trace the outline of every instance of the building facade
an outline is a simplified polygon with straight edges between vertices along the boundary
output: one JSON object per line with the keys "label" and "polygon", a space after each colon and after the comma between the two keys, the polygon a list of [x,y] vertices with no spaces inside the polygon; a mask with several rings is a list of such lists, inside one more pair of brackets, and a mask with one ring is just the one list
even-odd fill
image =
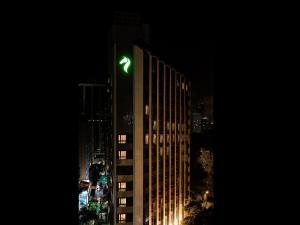
{"label": "building facade", "polygon": [[[188,202],[190,194],[190,157],[191,113],[191,84],[184,75],[174,69],[149,52],[135,45],[118,45],[116,42],[113,46],[112,86],[113,92],[112,106],[113,130],[113,188],[112,193],[113,217],[113,224],[132,224],[136,225],[147,224],[178,225],[184,217],[184,207]],[[126,55],[127,60],[126,64],[121,63]]]}

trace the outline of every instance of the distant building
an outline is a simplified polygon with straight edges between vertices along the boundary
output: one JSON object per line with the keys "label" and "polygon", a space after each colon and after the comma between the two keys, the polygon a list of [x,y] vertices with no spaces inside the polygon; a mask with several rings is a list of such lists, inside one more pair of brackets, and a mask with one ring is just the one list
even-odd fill
{"label": "distant building", "polygon": [[214,124],[213,107],[213,96],[202,96],[196,105],[195,104],[193,108],[192,119],[193,123],[192,129],[193,127],[193,133],[200,133],[209,131],[213,128]]}
{"label": "distant building", "polygon": [[201,121],[202,117],[201,113],[196,111],[197,112],[193,112],[192,115],[192,129],[194,133],[201,133]]}
{"label": "distant building", "polygon": [[108,162],[111,157],[110,154],[109,143],[110,142],[109,133],[111,129],[110,121],[111,122],[110,116],[112,114],[107,110],[110,110],[109,103],[109,87],[107,84],[89,83],[80,83],[79,86],[80,111],[79,116],[79,180],[89,180],[89,173],[90,165],[97,163],[101,160],[107,161]]}

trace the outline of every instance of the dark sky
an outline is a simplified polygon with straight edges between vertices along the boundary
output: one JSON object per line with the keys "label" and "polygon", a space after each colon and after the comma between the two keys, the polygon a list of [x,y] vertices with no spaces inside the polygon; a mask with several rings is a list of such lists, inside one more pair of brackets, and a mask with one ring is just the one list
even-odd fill
{"label": "dark sky", "polygon": [[[194,101],[198,99],[198,96],[205,95],[213,95],[213,65],[215,54],[215,40],[206,40],[206,34],[201,33],[201,25],[194,19],[192,14],[189,17],[178,14],[166,14],[162,11],[150,12],[145,12],[139,11],[142,21],[150,25],[150,44],[157,52],[160,59],[164,61],[180,71],[191,79],[192,83],[192,94]],[[77,31],[81,38],[82,43],[80,43],[82,63],[81,67],[82,77],[87,78],[100,77],[105,71],[103,64],[105,64],[105,56],[107,49],[107,36],[106,32],[111,23],[110,20],[113,10],[104,15],[100,14],[85,15],[78,16]]]}
{"label": "dark sky", "polygon": [[[151,35],[151,44],[159,49],[160,54],[166,62],[170,61],[170,64],[183,73],[191,78],[192,84],[193,97],[200,95],[213,95],[213,64],[215,53],[215,40],[206,40],[206,35],[201,33],[200,26],[194,18],[185,16],[179,16],[175,14],[172,16],[157,12],[154,14],[144,15],[149,22]],[[156,19],[154,18],[160,18],[160,20]]]}

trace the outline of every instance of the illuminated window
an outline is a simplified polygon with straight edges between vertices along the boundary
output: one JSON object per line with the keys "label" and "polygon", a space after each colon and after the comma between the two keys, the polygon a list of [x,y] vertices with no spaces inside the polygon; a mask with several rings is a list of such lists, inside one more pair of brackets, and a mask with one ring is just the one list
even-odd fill
{"label": "illuminated window", "polygon": [[175,128],[175,124],[173,123],[172,123],[172,130],[173,132]]}
{"label": "illuminated window", "polygon": [[183,84],[182,82],[182,90],[184,90],[185,86],[184,82]]}
{"label": "illuminated window", "polygon": [[153,130],[156,130],[157,126],[157,123],[154,119],[153,124]]}
{"label": "illuminated window", "polygon": [[126,198],[119,198],[119,207],[126,207]]}
{"label": "illuminated window", "polygon": [[145,136],[145,144],[149,144],[149,135],[147,133]]}
{"label": "illuminated window", "polygon": [[120,159],[126,159],[126,151],[118,151],[119,160]]}
{"label": "illuminated window", "polygon": [[145,115],[149,115],[149,106],[147,105],[145,105]]}
{"label": "illuminated window", "polygon": [[121,191],[126,191],[126,182],[118,182],[118,190]]}
{"label": "illuminated window", "polygon": [[172,134],[172,141],[174,144],[175,140],[175,134]]}
{"label": "illuminated window", "polygon": [[121,223],[126,223],[126,214],[117,214],[119,215],[118,218],[118,222]]}
{"label": "illuminated window", "polygon": [[156,134],[153,134],[153,144],[156,144]]}
{"label": "illuminated window", "polygon": [[188,91],[188,85],[186,83],[186,91]]}
{"label": "illuminated window", "polygon": [[126,142],[126,135],[118,135],[118,143],[123,144],[127,143]]}
{"label": "illuminated window", "polygon": [[160,134],[160,143],[163,143],[163,134]]}
{"label": "illuminated window", "polygon": [[167,122],[167,130],[171,129],[170,128],[170,124],[171,123]]}

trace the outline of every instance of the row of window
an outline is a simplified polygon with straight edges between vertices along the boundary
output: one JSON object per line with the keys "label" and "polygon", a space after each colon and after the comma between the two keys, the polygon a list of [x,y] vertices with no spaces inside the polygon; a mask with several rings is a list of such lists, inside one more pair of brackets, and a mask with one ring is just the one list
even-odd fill
{"label": "row of window", "polygon": [[[174,144],[175,140],[175,134],[171,134],[173,135],[171,136],[168,134],[166,134],[166,142],[169,143],[171,142],[170,137],[172,137],[172,141]],[[153,144],[156,144],[158,135],[154,134],[152,136],[152,140]],[[145,144],[149,145],[149,134],[145,134]],[[160,134],[159,137],[159,143],[162,144],[163,142],[163,134]],[[187,143],[189,140],[189,136],[187,135],[185,137]],[[181,140],[180,139],[180,135],[178,133],[177,137],[177,141]],[[182,134],[181,136],[182,140],[184,137]]]}
{"label": "row of window", "polygon": [[[153,124],[152,129],[155,130],[157,129],[157,121],[155,120],[153,120]],[[169,132],[170,128],[170,123],[168,122],[167,121],[166,126],[166,127]],[[184,131],[184,128],[188,128],[187,127],[184,123],[183,125],[182,123],[181,130]],[[175,131],[175,124],[173,121],[172,126],[172,131]],[[180,131],[180,125],[178,122],[177,126],[177,130]],[[190,119],[188,122],[190,123]]]}

